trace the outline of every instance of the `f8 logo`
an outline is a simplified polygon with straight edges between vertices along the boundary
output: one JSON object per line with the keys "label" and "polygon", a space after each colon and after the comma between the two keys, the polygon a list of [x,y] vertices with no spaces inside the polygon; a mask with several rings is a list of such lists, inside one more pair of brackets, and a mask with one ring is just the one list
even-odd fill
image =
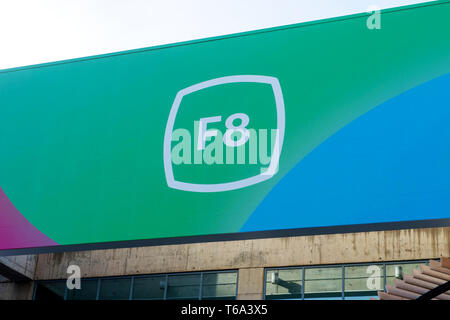
{"label": "f8 logo", "polygon": [[[169,187],[175,189],[194,192],[217,192],[226,191],[243,188],[269,179],[274,176],[277,171],[278,165],[283,143],[285,126],[285,116],[283,96],[278,79],[274,77],[255,75],[237,75],[217,78],[196,84],[179,91],[176,96],[171,109],[166,127],[164,139],[164,165],[166,180]],[[276,134],[269,166],[264,172],[242,179],[236,179],[235,181],[219,183],[196,183],[185,181],[180,181],[175,178],[172,163],[171,145],[175,122],[182,102],[185,98],[193,93],[209,88],[214,88],[221,85],[235,83],[260,83],[270,85],[272,94],[270,99],[275,102],[276,112]],[[225,121],[225,125],[227,129],[223,137],[223,143],[229,147],[238,147],[246,143],[249,138],[247,127],[252,117],[243,112],[235,112],[227,117]],[[216,136],[218,132],[214,129],[208,129],[208,124],[222,122],[222,114],[210,117],[201,117],[197,118],[198,124],[198,136],[195,142],[197,150],[204,150],[206,139]],[[232,136],[235,132],[239,132],[240,136],[238,140],[233,140]],[[259,112],[258,108],[254,108],[251,112]],[[238,125],[235,124],[235,120],[240,121]],[[201,110],[205,113],[211,110]]]}
{"label": "f8 logo", "polygon": [[[241,113],[236,113],[227,118],[225,123],[227,130],[224,135],[223,140],[226,145],[230,147],[236,147],[240,146],[244,144],[248,141],[249,137],[249,131],[245,128],[249,123],[249,118],[247,114]],[[215,117],[201,118],[199,122],[199,132],[197,144],[197,149],[202,151],[205,147],[206,138],[209,137],[216,136],[218,132],[215,130],[207,130],[207,124],[210,123],[219,122],[222,120],[222,116],[217,116]],[[240,138],[236,141],[231,138],[232,134],[238,131],[241,135]],[[238,126],[234,126],[233,121],[236,119],[240,119],[242,123]]]}

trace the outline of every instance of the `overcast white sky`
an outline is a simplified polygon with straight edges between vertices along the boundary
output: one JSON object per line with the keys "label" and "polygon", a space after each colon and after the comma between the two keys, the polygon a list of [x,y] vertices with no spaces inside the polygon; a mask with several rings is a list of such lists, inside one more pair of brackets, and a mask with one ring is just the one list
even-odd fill
{"label": "overcast white sky", "polygon": [[400,0],[225,0],[37,0],[0,0],[0,69],[100,54],[221,35],[339,16],[366,11],[369,6],[373,5],[384,8],[413,4],[428,1]]}

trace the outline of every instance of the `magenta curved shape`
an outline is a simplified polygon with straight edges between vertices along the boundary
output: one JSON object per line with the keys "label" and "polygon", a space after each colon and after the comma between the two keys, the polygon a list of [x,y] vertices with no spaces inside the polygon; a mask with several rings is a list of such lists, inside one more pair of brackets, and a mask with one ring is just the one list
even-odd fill
{"label": "magenta curved shape", "polygon": [[48,237],[31,224],[15,207],[4,192],[0,186],[0,250],[11,249],[17,249],[59,245],[57,243]]}

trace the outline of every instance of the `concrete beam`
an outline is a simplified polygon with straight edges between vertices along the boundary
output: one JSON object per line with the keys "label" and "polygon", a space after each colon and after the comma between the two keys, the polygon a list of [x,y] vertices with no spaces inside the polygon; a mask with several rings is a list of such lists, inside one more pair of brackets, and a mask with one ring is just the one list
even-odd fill
{"label": "concrete beam", "polygon": [[7,278],[12,281],[29,281],[33,279],[37,260],[35,255],[25,255],[21,256],[14,256],[0,257],[0,275]]}
{"label": "concrete beam", "polygon": [[185,272],[218,270],[318,265],[327,264],[358,263],[438,258],[442,256],[450,256],[450,226],[440,228],[432,228],[339,234],[231,241],[159,246],[45,254],[39,254],[36,271],[36,279],[67,279],[67,266],[72,264],[80,266],[82,277],[96,277],[124,275]]}

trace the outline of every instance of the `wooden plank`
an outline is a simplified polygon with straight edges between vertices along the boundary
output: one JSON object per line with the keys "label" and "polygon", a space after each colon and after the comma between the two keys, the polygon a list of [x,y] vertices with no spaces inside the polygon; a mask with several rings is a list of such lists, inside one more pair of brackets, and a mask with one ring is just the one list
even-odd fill
{"label": "wooden plank", "polygon": [[420,294],[412,292],[394,287],[390,286],[386,286],[386,289],[388,293],[408,299],[414,300],[421,296]]}
{"label": "wooden plank", "polygon": [[441,279],[436,278],[428,275],[422,274],[421,271],[417,270],[413,270],[413,274],[414,278],[429,282],[440,285],[446,283],[446,281]]}
{"label": "wooden plank", "polygon": [[440,262],[435,260],[430,260],[429,263],[432,270],[447,274],[449,274],[450,276],[450,269],[442,267]]}
{"label": "wooden plank", "polygon": [[450,296],[447,294],[441,294],[436,297],[438,301],[439,300],[446,300],[450,301]]}
{"label": "wooden plank", "polygon": [[429,289],[417,286],[407,283],[403,280],[396,279],[395,282],[395,287],[401,289],[409,291],[420,294],[423,294],[431,290]]}
{"label": "wooden plank", "polygon": [[444,280],[446,281],[444,282],[450,281],[450,275],[440,272],[432,270],[429,266],[423,265],[421,266],[422,270],[422,273],[430,276]]}
{"label": "wooden plank", "polygon": [[[430,291],[430,289],[428,289],[413,285],[397,279],[396,282],[396,286],[397,288],[417,293],[422,295]],[[445,294],[441,294],[435,297],[439,300],[450,300],[450,295]]]}
{"label": "wooden plank", "polygon": [[382,291],[378,292],[378,296],[380,300],[411,300],[397,296],[384,292],[380,292]]}
{"label": "wooden plank", "polygon": [[441,258],[441,267],[448,268],[450,269],[450,258],[442,257]]}
{"label": "wooden plank", "polygon": [[[414,278],[413,276],[409,275],[404,275],[403,278],[406,283],[410,284],[430,290],[438,286],[437,284]],[[450,295],[450,290],[445,293],[445,294]]]}
{"label": "wooden plank", "polygon": [[423,280],[417,279],[410,275],[404,275],[403,278],[403,280],[407,283],[418,286],[428,289],[432,289],[438,286],[437,284],[431,283]]}

